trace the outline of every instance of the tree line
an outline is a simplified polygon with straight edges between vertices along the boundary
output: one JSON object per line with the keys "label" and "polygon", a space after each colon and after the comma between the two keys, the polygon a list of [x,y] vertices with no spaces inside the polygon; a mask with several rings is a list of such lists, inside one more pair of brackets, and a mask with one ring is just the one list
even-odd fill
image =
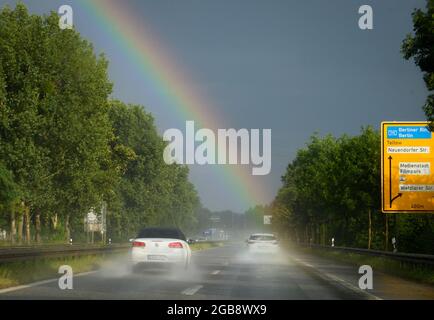
{"label": "tree line", "polygon": [[113,86],[108,77],[108,62],[104,55],[96,55],[91,43],[83,39],[78,32],[72,29],[61,30],[58,25],[59,17],[55,12],[42,16],[30,14],[22,3],[13,8],[5,7],[0,11],[0,229],[7,230],[9,241],[26,242],[68,239],[72,236],[77,239],[83,238],[83,219],[90,209],[98,211],[105,205],[107,209],[108,236],[114,239],[123,239],[136,233],[138,228],[148,225],[172,225],[182,227],[193,226],[197,220],[195,214],[200,203],[195,189],[188,179],[188,167],[165,164],[162,157],[165,143],[157,132],[152,115],[141,106],[128,104],[110,98]]}
{"label": "tree line", "polygon": [[360,134],[352,137],[345,135],[337,138],[330,135],[323,137],[315,135],[311,138],[306,147],[298,151],[295,158],[288,166],[282,180],[282,186],[269,209],[273,215],[273,224],[281,234],[297,242],[331,245],[331,238],[335,239],[335,245],[373,249],[392,250],[391,238],[396,238],[399,251],[434,253],[434,214],[381,214],[381,141],[380,133],[370,127],[362,129]]}

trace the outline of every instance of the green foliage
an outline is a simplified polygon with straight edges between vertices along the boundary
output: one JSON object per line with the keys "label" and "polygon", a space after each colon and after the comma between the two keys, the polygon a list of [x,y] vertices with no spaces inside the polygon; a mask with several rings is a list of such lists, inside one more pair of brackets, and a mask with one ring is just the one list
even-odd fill
{"label": "green foliage", "polygon": [[104,202],[108,204],[108,223],[113,237],[124,240],[144,225],[175,225],[183,227],[194,225],[196,208],[199,202],[196,191],[188,179],[188,168],[176,165],[165,165],[162,155],[165,144],[157,132],[151,115],[144,111],[143,107],[108,100],[113,87],[107,76],[108,63],[103,55],[96,56],[91,44],[85,40],[73,29],[61,30],[58,25],[58,15],[53,12],[46,16],[30,15],[23,4],[18,4],[15,9],[3,8],[0,13],[0,220],[12,222],[15,213],[17,218],[28,212],[35,231],[48,233],[51,239],[68,238],[72,226],[75,239],[83,238],[83,217],[92,208],[98,210]]}
{"label": "green foliage", "polygon": [[11,205],[14,200],[19,197],[19,192],[18,187],[15,183],[12,176],[11,172],[6,169],[3,165],[4,164],[0,163],[0,205],[6,206]]}
{"label": "green foliage", "polygon": [[[11,209],[14,205],[14,203],[20,194],[19,189],[17,185],[14,181],[11,172],[5,168],[3,164],[0,161],[0,213]],[[7,221],[6,217],[5,217],[0,214],[0,229],[6,228]]]}
{"label": "green foliage", "polygon": [[111,128],[107,118],[106,101],[111,89],[106,73],[107,63],[103,57],[96,59],[90,44],[80,38],[79,34],[72,30],[60,30],[58,26],[58,16],[54,13],[44,18],[34,15],[29,15],[24,5],[18,4],[15,10],[4,9],[0,16],[0,69],[2,73],[3,94],[1,118],[1,157],[14,176],[23,191],[22,200],[29,206],[47,211],[55,207],[62,212],[74,213],[85,210],[101,196],[95,191],[103,189],[95,183],[100,177],[103,166],[109,156],[108,140],[111,134]]}
{"label": "green foliage", "polygon": [[426,10],[425,12],[420,9],[415,10],[412,14],[413,22],[414,35],[409,34],[403,42],[402,47],[402,53],[407,60],[413,57],[417,66],[418,66],[424,74],[423,78],[427,87],[430,92],[425,105],[424,110],[429,121],[431,121],[431,128],[434,129],[434,64],[434,0],[427,0]]}
{"label": "green foliage", "polygon": [[117,163],[123,163],[126,159],[126,166],[122,168],[123,174],[114,194],[109,203],[109,210],[110,214],[109,223],[116,228],[118,234],[113,234],[114,238],[119,237],[134,236],[139,228],[151,225],[168,225],[186,228],[195,224],[194,214],[199,203],[198,198],[193,186],[188,180],[188,167],[176,165],[168,165],[163,162],[162,156],[165,143],[157,133],[152,116],[140,106],[134,105],[126,105],[119,101],[111,101],[109,110],[110,118],[114,129],[115,139],[112,148],[116,151]]}

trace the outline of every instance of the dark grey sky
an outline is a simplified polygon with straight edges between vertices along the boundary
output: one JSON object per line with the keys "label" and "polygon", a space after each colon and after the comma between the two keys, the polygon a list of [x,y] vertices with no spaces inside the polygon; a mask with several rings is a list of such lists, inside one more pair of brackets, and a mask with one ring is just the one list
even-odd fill
{"label": "dark grey sky", "polygon": [[[313,133],[340,135],[344,133],[357,134],[362,126],[371,125],[378,129],[381,120],[425,120],[421,108],[427,94],[421,74],[412,61],[405,61],[400,53],[400,46],[404,36],[412,30],[411,13],[415,7],[425,7],[425,1],[391,0],[364,1],[342,0],[271,0],[184,0],[180,1],[158,0],[123,1],[125,6],[131,6],[138,17],[142,18],[175,60],[187,71],[193,88],[208,98],[223,117],[225,128],[272,128],[272,172],[267,176],[254,178],[252,183],[261,185],[266,192],[260,201],[271,201],[280,185],[280,177],[298,149],[302,147]],[[115,85],[113,96],[128,102],[141,104],[154,114],[160,131],[173,127],[183,128],[185,119],[179,119],[148,88],[136,66],[127,60],[123,49],[105,33],[78,2],[68,1],[25,1],[32,12],[41,13],[56,9],[62,4],[71,4],[74,10],[75,28],[94,43],[96,50],[105,52],[110,62],[110,76]],[[242,212],[247,206],[222,179],[216,179],[214,169],[209,166],[191,166],[191,180],[195,183],[204,205],[215,210],[230,209]],[[358,26],[358,8],[364,4],[372,5],[374,13],[374,30],[360,30]],[[5,1],[12,4],[16,1]]]}

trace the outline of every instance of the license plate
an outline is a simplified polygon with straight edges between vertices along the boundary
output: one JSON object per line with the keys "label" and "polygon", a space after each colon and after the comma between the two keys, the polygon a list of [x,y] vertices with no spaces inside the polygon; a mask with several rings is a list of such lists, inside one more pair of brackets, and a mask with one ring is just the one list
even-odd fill
{"label": "license plate", "polygon": [[166,257],[163,255],[148,255],[148,260],[158,261],[162,261],[166,260]]}

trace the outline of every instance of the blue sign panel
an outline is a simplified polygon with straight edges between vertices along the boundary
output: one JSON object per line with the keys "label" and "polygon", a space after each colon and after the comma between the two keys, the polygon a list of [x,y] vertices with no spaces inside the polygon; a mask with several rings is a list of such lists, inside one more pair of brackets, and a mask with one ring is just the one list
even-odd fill
{"label": "blue sign panel", "polygon": [[390,126],[387,130],[387,138],[390,139],[431,139],[431,133],[428,128],[427,126]]}

